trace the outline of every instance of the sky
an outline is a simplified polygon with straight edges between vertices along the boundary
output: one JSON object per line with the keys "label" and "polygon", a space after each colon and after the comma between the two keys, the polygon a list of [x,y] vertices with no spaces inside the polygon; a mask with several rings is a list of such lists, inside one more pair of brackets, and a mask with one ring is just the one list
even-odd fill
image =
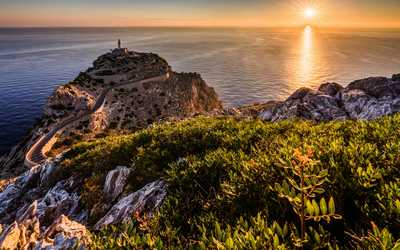
{"label": "sky", "polygon": [[[400,27],[400,0],[280,0],[133,0],[15,0],[0,0],[0,27],[88,27],[97,26],[101,27],[114,26],[207,26],[218,27],[222,26],[243,27],[251,26],[258,27],[285,27],[298,26],[308,23],[321,26],[338,27]],[[304,10],[308,8],[314,9],[315,15],[311,18],[305,18]]]}

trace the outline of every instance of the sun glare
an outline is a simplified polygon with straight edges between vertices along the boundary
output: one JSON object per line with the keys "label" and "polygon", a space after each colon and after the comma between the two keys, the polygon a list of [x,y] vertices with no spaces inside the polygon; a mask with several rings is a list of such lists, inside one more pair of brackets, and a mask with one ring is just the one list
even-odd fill
{"label": "sun glare", "polygon": [[326,26],[326,24],[335,21],[326,17],[326,10],[333,8],[335,6],[340,5],[341,0],[334,5],[327,5],[328,0],[289,0],[293,4],[282,3],[282,4],[295,11],[293,16],[293,26],[298,26],[302,27],[309,26]]}
{"label": "sun glare", "polygon": [[306,17],[310,17],[314,16],[315,12],[314,10],[309,8],[310,9],[306,9],[304,12],[304,13]]}

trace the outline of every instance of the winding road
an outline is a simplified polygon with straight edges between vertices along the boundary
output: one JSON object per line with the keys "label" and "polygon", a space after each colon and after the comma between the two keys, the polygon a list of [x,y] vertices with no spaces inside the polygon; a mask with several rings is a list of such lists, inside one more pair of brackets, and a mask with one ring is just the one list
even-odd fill
{"label": "winding road", "polygon": [[[53,138],[59,131],[67,126],[80,120],[93,114],[102,108],[104,104],[106,97],[110,90],[119,87],[131,84],[140,83],[159,80],[163,78],[169,78],[169,72],[162,72],[161,76],[152,77],[139,80],[122,83],[109,87],[103,91],[97,100],[93,108],[88,112],[79,116],[66,121],[53,129],[39,140],[34,144],[27,154],[25,158],[25,166],[30,167],[37,166],[43,162],[48,158],[42,153],[43,149]],[[154,58],[151,53],[149,55],[151,58],[150,62],[145,64],[141,65],[141,67],[150,65],[154,62]]]}

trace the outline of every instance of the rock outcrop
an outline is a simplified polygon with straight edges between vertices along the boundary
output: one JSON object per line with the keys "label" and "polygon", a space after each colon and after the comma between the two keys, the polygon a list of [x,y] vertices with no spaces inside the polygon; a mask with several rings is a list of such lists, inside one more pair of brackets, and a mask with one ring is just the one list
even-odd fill
{"label": "rock outcrop", "polygon": [[36,216],[37,206],[37,201],[34,201],[28,208],[22,216],[8,226],[0,235],[0,249],[68,249],[75,246],[78,240],[79,241],[83,250],[88,238],[85,226],[73,221],[71,221],[63,214],[53,221],[50,227],[49,227],[41,234],[40,221]]}
{"label": "rock outcrop", "polygon": [[95,230],[103,227],[106,222],[109,225],[116,225],[120,224],[124,221],[128,222],[137,220],[134,216],[134,212],[138,211],[140,215],[147,213],[151,217],[158,209],[164,200],[167,190],[167,182],[163,180],[147,184],[147,185],[138,191],[127,196],[115,204],[107,214],[94,225]]}
{"label": "rock outcrop", "polygon": [[320,122],[351,120],[371,120],[379,118],[386,115],[394,115],[400,111],[400,75],[394,75],[391,79],[383,77],[373,77],[355,81],[351,83],[345,88],[335,83],[327,83],[320,86],[318,90],[314,90],[307,88],[301,88],[284,101],[271,101],[267,103],[258,118],[269,121],[276,122],[298,118]]}
{"label": "rock outcrop", "polygon": [[[129,131],[136,131],[147,127],[154,122],[171,117],[183,118],[198,113],[222,108],[222,104],[215,90],[207,85],[198,73],[179,73],[173,72],[167,62],[156,54],[140,53],[130,51],[122,55],[104,54],[93,62],[93,68],[89,68],[86,72],[82,72],[72,81],[55,89],[45,104],[44,114],[36,123],[21,143],[14,147],[9,154],[0,157],[0,181],[18,176],[27,170],[24,166],[25,155],[39,138],[65,121],[86,113],[91,110],[105,89],[115,86],[107,95],[101,110],[84,119],[71,124],[61,130],[57,135],[58,141],[48,154],[53,155],[66,150],[73,141],[85,141],[103,137],[108,135],[110,128],[115,133],[122,133]],[[140,81],[150,78],[154,81]],[[117,84],[124,84],[120,88]]]}
{"label": "rock outcrop", "polygon": [[84,181],[73,173],[62,173],[59,162],[62,157],[61,154],[30,170],[20,176],[15,180],[6,185],[0,193],[0,249],[68,249],[76,244],[78,240],[81,244],[80,249],[84,249],[88,237],[86,227],[93,228],[99,228],[105,223],[116,225],[126,220],[128,222],[137,218],[132,217],[136,211],[150,215],[155,214],[165,198],[167,189],[167,181],[159,181],[150,183],[138,191],[130,193],[124,190],[126,178],[130,172],[129,168],[121,166],[108,172],[103,186],[104,194],[101,207],[104,211],[104,218],[90,222],[92,210],[88,210],[83,206],[82,189]]}
{"label": "rock outcrop", "polygon": [[105,198],[111,203],[113,203],[122,192],[125,184],[124,182],[130,171],[131,170],[126,167],[122,166],[118,166],[117,169],[111,171],[107,174],[106,179],[104,186],[104,190]]}

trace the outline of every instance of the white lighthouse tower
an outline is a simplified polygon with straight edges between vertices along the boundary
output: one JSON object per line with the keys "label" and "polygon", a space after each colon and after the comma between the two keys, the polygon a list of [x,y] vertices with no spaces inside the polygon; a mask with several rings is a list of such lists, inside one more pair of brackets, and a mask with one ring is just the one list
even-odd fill
{"label": "white lighthouse tower", "polygon": [[118,39],[118,47],[112,50],[111,53],[115,55],[123,55],[129,52],[130,51],[126,49],[128,48],[124,48],[123,49],[122,44],[120,39]]}

